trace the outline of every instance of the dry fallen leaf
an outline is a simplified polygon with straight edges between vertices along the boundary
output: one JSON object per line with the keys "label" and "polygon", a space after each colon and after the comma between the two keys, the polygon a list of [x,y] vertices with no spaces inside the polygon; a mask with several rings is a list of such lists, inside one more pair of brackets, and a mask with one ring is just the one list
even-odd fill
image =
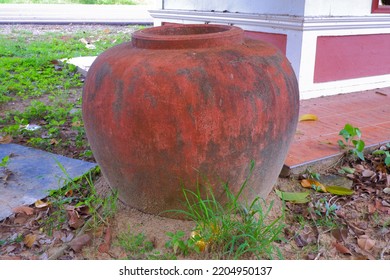
{"label": "dry fallen leaf", "polygon": [[339,252],[343,254],[345,254],[352,255],[351,251],[348,248],[341,244],[337,242],[334,242],[333,245],[336,249]]}
{"label": "dry fallen leaf", "polygon": [[312,186],[310,181],[312,180],[309,179],[305,179],[301,180],[301,183],[302,187],[309,188],[313,187]]}
{"label": "dry fallen leaf", "polygon": [[49,202],[45,202],[41,200],[37,200],[34,204],[36,208],[40,208],[38,209],[44,208],[49,206],[50,204]]}
{"label": "dry fallen leaf", "polygon": [[13,213],[17,214],[18,213],[22,213],[27,215],[31,215],[34,214],[34,209],[28,206],[18,206],[20,207],[16,207],[12,209]]}
{"label": "dry fallen leaf", "polygon": [[377,210],[375,205],[373,204],[369,204],[368,207],[368,213],[371,214],[372,214]]}
{"label": "dry fallen leaf", "polygon": [[303,247],[307,245],[308,245],[308,243],[302,235],[297,235],[294,239],[295,242],[297,246],[302,248]]}
{"label": "dry fallen leaf", "polygon": [[360,172],[360,173],[364,171],[365,169],[363,165],[359,164],[358,164],[354,166],[356,171]]}
{"label": "dry fallen leaf", "polygon": [[100,253],[108,253],[109,249],[109,244],[105,243],[103,243],[99,245],[98,250]]}
{"label": "dry fallen leaf", "polygon": [[88,245],[90,243],[91,239],[91,238],[88,234],[84,234],[82,235],[77,237],[70,242],[69,245],[75,252],[80,252],[84,246]]}
{"label": "dry fallen leaf", "polygon": [[83,205],[78,207],[75,209],[80,215],[90,215],[90,209],[87,205]]}
{"label": "dry fallen leaf", "polygon": [[59,230],[55,230],[54,232],[53,230],[52,236],[54,239],[55,240],[61,240],[61,239],[66,237],[66,234],[63,232]]}
{"label": "dry fallen leaf", "polygon": [[375,202],[375,209],[381,212],[390,212],[387,210],[389,210],[388,208],[390,207],[386,206],[386,203],[382,203],[385,201],[384,200],[376,199]]}
{"label": "dry fallen leaf", "polygon": [[381,202],[383,207],[387,207],[390,208],[390,203],[386,202],[388,201],[382,200],[382,202]]}
{"label": "dry fallen leaf", "polygon": [[318,119],[318,117],[316,115],[312,114],[303,114],[305,115],[301,115],[299,118],[300,123],[302,121],[317,121]]}
{"label": "dry fallen leaf", "polygon": [[71,189],[69,189],[65,194],[66,197],[70,197],[73,196],[73,190]]}
{"label": "dry fallen leaf", "polygon": [[85,222],[84,219],[80,218],[80,216],[77,211],[73,210],[69,210],[67,211],[68,217],[68,223],[71,228],[76,229],[80,228],[84,223]]}
{"label": "dry fallen leaf", "polygon": [[387,169],[387,168],[383,163],[379,163],[376,167],[376,171],[382,173],[386,173]]}
{"label": "dry fallen leaf", "polygon": [[371,177],[376,174],[375,173],[375,172],[371,170],[367,169],[366,169],[362,172],[362,176],[366,178]]}
{"label": "dry fallen leaf", "polygon": [[0,136],[0,144],[8,144],[12,142],[12,137],[10,135],[6,135],[4,136]]}
{"label": "dry fallen leaf", "polygon": [[309,188],[314,188],[318,191],[326,192],[326,189],[324,185],[317,181],[312,179],[304,179],[300,181],[302,182],[301,183],[302,187]]}
{"label": "dry fallen leaf", "polygon": [[354,260],[369,260],[369,259],[368,257],[363,255],[364,254],[358,254],[356,255],[355,255],[351,258]]}
{"label": "dry fallen leaf", "polygon": [[345,241],[347,239],[348,235],[348,230],[344,228],[344,229],[337,228],[333,230],[332,229],[331,233],[334,238],[339,242]]}
{"label": "dry fallen leaf", "polygon": [[107,253],[109,251],[111,242],[112,234],[110,228],[107,228],[106,231],[104,239],[104,243],[99,245],[98,250],[101,253]]}
{"label": "dry fallen leaf", "polygon": [[16,216],[13,222],[13,223],[18,225],[22,225],[26,223],[29,218],[25,213],[21,213]]}
{"label": "dry fallen leaf", "polygon": [[367,235],[363,235],[358,238],[357,242],[360,248],[367,251],[371,250],[375,245],[375,240],[370,239]]}
{"label": "dry fallen leaf", "polygon": [[31,248],[34,244],[37,238],[37,236],[33,234],[27,234],[24,238],[23,243],[29,248]]}
{"label": "dry fallen leaf", "polygon": [[5,252],[6,250],[7,255],[8,254],[15,250],[17,247],[16,245],[10,245],[8,247],[7,245]]}
{"label": "dry fallen leaf", "polygon": [[70,232],[71,233],[69,233],[63,238],[60,240],[63,241],[65,243],[67,243],[71,241],[74,237],[74,234]]}
{"label": "dry fallen leaf", "polygon": [[206,242],[202,239],[197,241],[196,240],[195,244],[198,248],[200,252],[203,252],[205,249],[207,245],[207,242]]}
{"label": "dry fallen leaf", "polygon": [[81,127],[82,125],[81,121],[76,121],[72,123],[72,127]]}

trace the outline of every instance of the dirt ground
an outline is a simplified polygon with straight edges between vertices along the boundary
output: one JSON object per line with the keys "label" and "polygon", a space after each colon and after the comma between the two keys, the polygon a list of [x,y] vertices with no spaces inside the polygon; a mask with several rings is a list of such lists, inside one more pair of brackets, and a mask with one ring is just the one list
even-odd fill
{"label": "dirt ground", "polygon": [[[333,260],[341,259],[346,260],[364,259],[368,260],[383,259],[390,259],[390,235],[389,222],[390,208],[378,204],[378,197],[371,196],[365,193],[350,197],[332,196],[334,200],[340,208],[335,216],[331,220],[334,224],[320,224],[321,220],[314,214],[309,211],[314,207],[313,203],[324,195],[320,193],[312,193],[312,202],[305,204],[286,203],[285,221],[285,229],[282,237],[285,241],[275,244],[280,250],[284,259]],[[125,232],[136,234],[142,233],[152,242],[155,249],[161,252],[169,252],[164,245],[168,241],[167,232],[184,231],[188,237],[196,224],[192,222],[172,219],[146,214],[120,203],[118,211],[110,224],[110,228],[112,236],[110,250],[103,253],[99,251],[99,245],[104,243],[104,234],[95,238],[95,243],[83,249],[83,251],[75,256],[79,259],[120,259],[130,257],[121,247],[115,246],[118,235]],[[302,187],[296,178],[279,178],[275,188],[286,191],[302,191]],[[273,206],[269,218],[273,219],[282,215],[283,203],[273,190],[266,200],[267,205],[272,202]],[[178,255],[178,259],[206,259],[211,258],[212,254],[191,254],[187,256]],[[96,186],[100,192],[107,192],[110,188],[102,176],[98,181]]]}
{"label": "dirt ground", "polygon": [[[390,259],[390,251],[389,208],[378,203],[378,198],[370,197],[361,194],[350,197],[331,196],[340,207],[335,216],[327,224],[310,210],[314,208],[313,204],[322,194],[313,192],[311,196],[312,202],[304,204],[298,204],[286,202],[286,207],[284,220],[285,226],[281,241],[274,244],[281,251],[283,259],[292,260],[335,260],[339,259],[348,260],[364,259],[362,260]],[[18,214],[1,222],[0,227],[0,240],[10,236],[21,235],[25,238],[17,243],[7,244],[0,247],[0,259],[88,259],[92,260],[123,259],[132,259],[133,255],[118,244],[118,237],[123,234],[134,235],[143,234],[153,245],[154,250],[160,252],[160,256],[172,255],[172,249],[166,249],[165,244],[169,239],[166,233],[171,232],[183,231],[188,238],[195,226],[195,222],[172,219],[146,214],[127,206],[118,201],[118,209],[114,217],[98,227],[90,230],[80,229],[76,230],[70,229],[65,222],[62,228],[50,236],[45,235],[41,230],[38,218],[41,212],[35,210],[34,214],[28,217]],[[280,178],[274,188],[287,191],[302,191],[298,180],[290,178]],[[266,201],[274,204],[269,218],[276,218],[282,214],[283,204],[282,200],[272,191]],[[186,256],[178,254],[174,257],[178,259],[213,259],[212,251],[202,253],[193,253]],[[95,182],[98,193],[103,196],[111,191],[105,179],[101,177]],[[71,244],[80,237],[88,236],[88,242],[84,243],[78,248]],[[38,236],[32,246],[28,246],[25,239],[30,235]],[[134,259],[143,259],[148,257],[143,255],[135,254]]]}

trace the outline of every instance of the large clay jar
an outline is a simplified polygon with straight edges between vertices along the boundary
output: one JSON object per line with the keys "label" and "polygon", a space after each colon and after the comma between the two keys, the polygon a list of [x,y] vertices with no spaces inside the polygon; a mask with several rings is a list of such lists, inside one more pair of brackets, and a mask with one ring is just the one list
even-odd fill
{"label": "large clay jar", "polygon": [[216,198],[223,203],[226,196],[222,184],[227,183],[230,190],[236,195],[250,172],[251,161],[255,163],[253,171],[241,196],[242,202],[249,201],[258,196],[265,197],[269,194],[281,170],[291,141],[296,129],[299,107],[299,95],[296,77],[286,57],[276,48],[264,42],[245,38],[243,30],[237,27],[220,25],[203,25],[199,24],[155,27],[136,31],[132,37],[132,41],[114,47],[101,54],[92,65],[86,78],[83,96],[83,115],[87,136],[95,157],[111,187],[118,190],[120,199],[127,204],[147,213],[160,214],[167,210],[183,208],[183,188],[195,191],[199,188],[202,192],[210,186]]}

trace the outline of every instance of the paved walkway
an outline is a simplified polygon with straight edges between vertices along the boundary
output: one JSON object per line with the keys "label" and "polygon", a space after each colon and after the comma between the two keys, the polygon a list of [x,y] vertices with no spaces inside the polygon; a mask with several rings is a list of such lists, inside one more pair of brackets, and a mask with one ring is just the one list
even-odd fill
{"label": "paved walkway", "polygon": [[303,171],[311,165],[315,165],[319,163],[329,163],[338,159],[341,154],[337,141],[342,138],[338,134],[345,124],[349,123],[361,130],[362,134],[362,140],[365,141],[366,147],[371,147],[390,142],[390,87],[387,88],[377,89],[353,93],[323,97],[300,101],[300,115],[307,114],[314,114],[318,117],[318,121],[309,121],[299,122],[295,136],[285,163],[285,171],[291,170],[294,174]]}
{"label": "paved walkway", "polygon": [[25,24],[29,23],[44,24],[54,24],[83,23],[96,24],[100,23],[113,24],[152,24],[153,20],[148,11],[154,6],[140,5],[107,5],[57,4],[0,4],[0,24]]}

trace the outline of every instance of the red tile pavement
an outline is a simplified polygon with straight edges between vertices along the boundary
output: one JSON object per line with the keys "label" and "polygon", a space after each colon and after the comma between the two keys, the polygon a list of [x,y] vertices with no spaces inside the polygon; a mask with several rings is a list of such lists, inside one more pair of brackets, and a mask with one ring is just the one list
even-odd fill
{"label": "red tile pavement", "polygon": [[390,142],[390,87],[354,93],[322,97],[308,100],[301,100],[300,115],[307,114],[314,114],[318,116],[318,121],[305,121],[299,122],[296,133],[285,163],[285,168],[292,170],[311,165],[314,163],[337,156],[341,154],[337,141],[342,138],[338,134],[345,124],[349,123],[359,128],[362,133],[362,138],[368,146],[378,145],[382,143]]}

